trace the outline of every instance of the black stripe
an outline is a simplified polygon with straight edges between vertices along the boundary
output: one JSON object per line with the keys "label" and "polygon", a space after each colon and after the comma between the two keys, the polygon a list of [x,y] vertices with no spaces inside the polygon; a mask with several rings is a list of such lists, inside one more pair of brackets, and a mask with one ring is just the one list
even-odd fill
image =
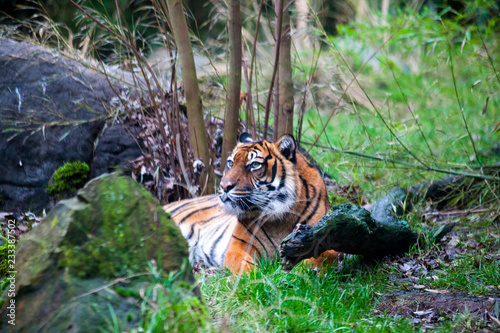
{"label": "black stripe", "polygon": [[226,227],[224,229],[216,240],[212,244],[212,246],[210,252],[210,256],[213,257],[214,257],[215,254],[214,253],[218,243],[219,243],[222,238],[226,232],[229,226],[229,223],[227,223]]}
{"label": "black stripe", "polygon": [[[310,201],[309,199],[307,206],[307,209],[309,209],[311,205],[314,201],[316,198],[317,194],[317,190],[315,186],[313,185],[311,185],[307,187],[309,187],[311,188],[313,193],[312,194],[310,197]],[[307,219],[306,219],[299,223],[301,223],[303,224],[307,222]],[[303,217],[306,212],[306,210],[305,209],[301,215],[302,215]],[[318,206],[319,200],[316,204],[316,208]]]}
{"label": "black stripe", "polygon": [[[275,162],[272,167],[271,180],[267,182],[270,184],[273,183],[274,179],[276,178],[277,172],[277,163]],[[273,187],[275,186],[269,186],[272,187],[272,190],[276,189]]]}
{"label": "black stripe", "polygon": [[[271,244],[274,246],[274,244],[267,232],[265,230],[263,225],[261,228],[260,228]],[[265,247],[263,247],[265,252],[266,252],[266,256],[268,255],[267,251]]]}
{"label": "black stripe", "polygon": [[222,216],[227,215],[223,213],[220,214],[212,217],[207,220],[201,221],[201,224],[205,224],[209,222]]}
{"label": "black stripe", "polygon": [[[209,240],[213,239],[213,235],[217,233],[219,230],[219,228],[220,224],[219,224],[214,227],[213,225],[210,232],[211,233],[206,232],[204,233],[203,238],[205,240]],[[205,226],[205,230],[206,230],[211,226],[207,226],[206,228]]]}
{"label": "black stripe", "polygon": [[166,211],[168,212],[172,215],[177,211],[182,208],[186,206],[188,206],[192,204],[194,205],[195,204],[197,205],[201,203],[206,201],[210,201],[212,199],[216,197],[212,195],[205,198],[202,197],[195,200],[194,199],[187,202],[183,204],[178,206],[174,209],[170,211]]}
{"label": "black stripe", "polygon": [[279,193],[276,198],[279,201],[283,203],[286,201],[288,196],[286,195],[288,194],[283,193]]}
{"label": "black stripe", "polygon": [[188,240],[193,236],[194,232],[194,230],[195,224],[192,224],[190,230],[190,231],[186,238]]}
{"label": "black stripe", "polygon": [[239,241],[252,247],[255,249],[259,256],[261,256],[261,254],[259,250],[253,243],[251,244],[242,239],[239,238],[233,235],[232,236],[232,237]]}
{"label": "black stripe", "polygon": [[254,263],[249,261],[245,259],[242,260],[253,266],[256,265]]}
{"label": "black stripe", "polygon": [[[285,184],[285,180],[287,175],[286,174],[285,166],[282,159],[277,156],[276,157],[276,158],[281,164],[282,177],[279,184],[278,189],[281,189]],[[274,178],[273,179],[274,181]]]}
{"label": "black stripe", "polygon": [[299,176],[300,180],[301,180],[306,192],[306,204],[305,206],[297,218],[295,222],[295,224],[299,223],[299,222],[301,218],[305,213],[309,207],[310,205],[309,189],[309,185],[305,179],[300,175]]}
{"label": "black stripe", "polygon": [[179,221],[178,225],[182,224],[187,219],[193,215],[199,212],[211,209],[220,205],[216,204],[215,205],[209,206],[193,211],[192,212],[188,214]]}
{"label": "black stripe", "polygon": [[207,255],[204,251],[203,253],[204,255],[207,260],[207,261],[210,267],[211,266],[215,266],[214,263],[208,255],[207,257]]}
{"label": "black stripe", "polygon": [[[253,230],[250,230],[250,229],[246,224],[241,221],[238,220],[238,222],[240,222],[245,228],[250,235],[250,236],[254,235],[254,234]],[[255,237],[254,237],[259,243],[261,246],[261,247],[265,249],[265,247],[263,243],[261,242],[259,238]]]}
{"label": "black stripe", "polygon": [[302,224],[307,223],[312,216],[317,212],[322,196],[320,191],[316,204],[314,208],[307,218],[302,222]]}

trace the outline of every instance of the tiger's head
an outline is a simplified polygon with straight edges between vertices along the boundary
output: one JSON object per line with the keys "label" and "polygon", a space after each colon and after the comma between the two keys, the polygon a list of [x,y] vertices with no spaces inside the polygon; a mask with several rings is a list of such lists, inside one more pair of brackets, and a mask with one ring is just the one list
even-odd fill
{"label": "tiger's head", "polygon": [[296,201],[297,190],[297,184],[300,184],[297,168],[296,143],[292,135],[282,135],[277,142],[265,141],[253,141],[248,133],[244,133],[239,136],[238,142],[232,153],[227,159],[224,173],[220,183],[219,192],[219,197],[225,210],[240,217],[265,217],[270,220],[279,219],[292,208]]}

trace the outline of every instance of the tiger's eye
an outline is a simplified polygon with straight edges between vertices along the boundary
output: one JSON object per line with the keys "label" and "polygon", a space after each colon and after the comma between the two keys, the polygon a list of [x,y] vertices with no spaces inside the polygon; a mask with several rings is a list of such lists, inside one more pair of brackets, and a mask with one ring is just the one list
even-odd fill
{"label": "tiger's eye", "polygon": [[231,160],[227,160],[226,166],[226,170],[227,169],[229,170],[233,165],[233,161]]}
{"label": "tiger's eye", "polygon": [[263,165],[259,162],[253,162],[250,166],[252,170],[256,170],[260,168]]}

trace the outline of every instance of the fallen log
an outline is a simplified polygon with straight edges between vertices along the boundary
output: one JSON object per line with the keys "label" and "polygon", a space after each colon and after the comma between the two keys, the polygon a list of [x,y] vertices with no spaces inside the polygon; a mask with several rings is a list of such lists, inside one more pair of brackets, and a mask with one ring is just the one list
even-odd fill
{"label": "fallen log", "polygon": [[[438,241],[457,224],[444,224],[426,234],[418,234],[410,229],[407,222],[400,217],[412,208],[413,204],[421,200],[429,200],[438,205],[444,205],[458,193],[471,190],[482,181],[462,175],[453,175],[437,180],[415,185],[406,190],[399,187],[392,189],[372,206],[371,213],[364,209],[350,204],[335,205],[315,226],[303,225],[297,225],[293,232],[282,241],[280,248],[280,255],[282,264],[285,270],[290,270],[302,260],[313,257],[318,258],[320,254],[327,250],[333,250],[344,253],[361,255],[372,258],[379,258],[389,254],[395,254],[408,251],[411,246],[426,238],[432,241]],[[496,165],[482,168],[484,173],[500,176],[500,166]]]}
{"label": "fallen log", "polygon": [[[372,258],[380,258],[386,255],[400,253],[408,251],[410,247],[426,237],[434,241],[439,240],[453,228],[455,224],[446,224],[432,230],[427,234],[419,234],[411,230],[405,220],[398,218],[406,211],[406,207],[411,205],[412,199],[429,197],[426,193],[436,194],[434,190],[422,192],[423,187],[429,189],[431,185],[425,184],[420,186],[414,187],[407,191],[401,188],[395,188],[390,191],[373,205],[371,213],[364,209],[348,203],[335,206],[314,226],[306,225],[297,225],[293,232],[282,241],[280,248],[281,262],[285,270],[290,270],[302,260],[313,257],[317,258],[322,253],[327,250],[360,255]],[[438,188],[442,189],[445,182],[440,182]]]}
{"label": "fallen log", "polygon": [[370,212],[362,208],[346,203],[332,208],[329,213],[313,226],[301,224],[297,226],[293,232],[282,241],[280,249],[281,262],[285,270],[290,270],[302,260],[313,257],[317,258],[322,253],[327,250],[333,250],[345,253],[361,255],[372,258],[379,258],[385,255],[401,253],[406,251],[424,237],[429,237],[434,240],[439,240],[453,228],[454,224],[448,224],[432,230],[428,235],[418,234],[410,229],[406,221],[392,218],[388,221],[377,221],[371,216]]}

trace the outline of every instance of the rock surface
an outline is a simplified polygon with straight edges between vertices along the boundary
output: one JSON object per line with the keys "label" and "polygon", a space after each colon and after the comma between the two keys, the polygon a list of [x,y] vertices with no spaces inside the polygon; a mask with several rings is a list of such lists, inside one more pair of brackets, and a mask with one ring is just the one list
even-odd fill
{"label": "rock surface", "polygon": [[22,211],[31,210],[39,213],[43,208],[50,208],[51,197],[45,193],[45,188],[54,172],[66,162],[81,161],[87,163],[91,168],[91,175],[97,176],[118,166],[128,165],[129,160],[140,156],[141,152],[136,141],[129,136],[135,131],[128,131],[118,122],[112,123],[114,116],[107,106],[122,85],[121,81],[126,74],[120,73],[112,76],[122,78],[113,81],[115,92],[111,87],[105,75],[97,72],[89,67],[49,49],[26,42],[19,42],[5,38],[0,40],[0,99],[3,103],[0,107],[0,158],[1,162],[0,183],[0,211]]}
{"label": "rock surface", "polygon": [[[188,246],[177,227],[147,190],[130,178],[115,174],[105,175],[91,181],[73,198],[59,202],[41,224],[22,237],[17,247],[15,285],[16,325],[7,327],[13,332],[99,332],[101,328],[108,332],[112,311],[116,315],[118,322],[127,323],[127,327],[134,327],[139,319],[140,311],[138,298],[120,296],[116,288],[121,277],[129,277],[128,281],[119,284],[133,290],[139,290],[141,285],[154,280],[151,275],[147,275],[149,265],[157,265],[159,271],[166,277],[170,272],[181,269],[188,259]],[[179,280],[183,281],[193,281],[189,265]],[[8,298],[2,309],[4,330],[7,326],[6,307],[11,302]]]}

